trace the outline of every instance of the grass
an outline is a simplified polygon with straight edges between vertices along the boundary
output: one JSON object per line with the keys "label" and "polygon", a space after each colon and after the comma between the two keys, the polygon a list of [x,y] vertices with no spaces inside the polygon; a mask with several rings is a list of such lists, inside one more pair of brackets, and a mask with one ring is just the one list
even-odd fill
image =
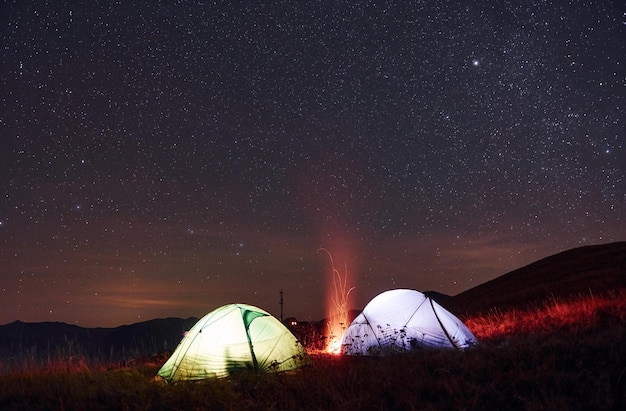
{"label": "grass", "polygon": [[12,370],[0,377],[0,409],[15,410],[334,410],[344,409],[393,410],[481,410],[485,409],[536,410],[586,409],[603,410],[620,409],[625,405],[623,396],[626,388],[626,289],[598,296],[589,295],[567,300],[552,299],[527,310],[496,311],[463,319],[481,342],[479,347],[465,351],[423,351],[395,357],[380,358],[335,356],[324,354],[313,354],[313,366],[293,372],[265,375],[250,374],[217,380],[172,384],[167,384],[154,375],[165,358],[140,361],[133,365],[81,364],[75,360]]}
{"label": "grass", "polygon": [[512,309],[504,311],[493,310],[485,314],[479,314],[465,318],[461,317],[479,340],[487,339],[491,340],[529,334],[550,334],[559,330],[563,332],[591,328],[604,322],[616,320],[622,322],[626,321],[626,288],[616,291],[612,291],[596,296],[592,294],[564,299],[552,298],[542,303],[526,309]]}

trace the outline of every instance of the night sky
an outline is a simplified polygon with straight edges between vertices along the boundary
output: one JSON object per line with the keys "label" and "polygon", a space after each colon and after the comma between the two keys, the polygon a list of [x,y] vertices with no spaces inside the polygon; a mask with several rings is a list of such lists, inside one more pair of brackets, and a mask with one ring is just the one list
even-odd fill
{"label": "night sky", "polygon": [[626,240],[626,9],[622,1],[313,1],[245,2],[183,1],[14,1],[0,5],[0,324],[16,321],[59,321],[86,326],[116,326],[155,318],[201,316],[225,303],[240,302],[256,305],[280,316],[279,291],[284,290],[285,316],[316,320],[324,317],[331,269],[325,247],[341,271],[347,266],[351,308],[362,308],[374,295],[391,288],[433,290],[453,295],[539,259],[573,247]]}

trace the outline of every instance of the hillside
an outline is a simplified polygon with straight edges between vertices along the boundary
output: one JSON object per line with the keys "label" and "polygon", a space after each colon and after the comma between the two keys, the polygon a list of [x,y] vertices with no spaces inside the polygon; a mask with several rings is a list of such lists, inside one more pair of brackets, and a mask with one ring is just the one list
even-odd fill
{"label": "hillside", "polygon": [[486,312],[493,308],[501,310],[509,308],[523,308],[554,297],[565,298],[582,294],[597,294],[626,287],[626,241],[607,244],[581,247],[562,252],[545,258],[491,280],[450,298],[445,301],[445,307],[458,315],[462,315]]}

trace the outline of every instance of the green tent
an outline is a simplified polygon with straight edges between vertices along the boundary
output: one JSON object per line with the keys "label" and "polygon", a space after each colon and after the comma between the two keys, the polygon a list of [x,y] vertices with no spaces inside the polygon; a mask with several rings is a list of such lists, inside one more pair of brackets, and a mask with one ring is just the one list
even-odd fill
{"label": "green tent", "polygon": [[280,321],[262,309],[247,304],[229,304],[210,312],[197,322],[187,333],[171,356],[157,373],[168,381],[195,380],[224,377],[243,371],[250,371],[260,373],[278,372],[295,369],[310,362],[310,358],[302,346],[295,337]]}

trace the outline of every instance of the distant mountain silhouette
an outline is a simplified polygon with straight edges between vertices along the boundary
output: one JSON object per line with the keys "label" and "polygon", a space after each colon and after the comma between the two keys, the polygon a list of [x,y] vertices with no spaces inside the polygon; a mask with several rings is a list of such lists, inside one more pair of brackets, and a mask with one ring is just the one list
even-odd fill
{"label": "distant mountain silhouette", "polygon": [[554,297],[565,298],[582,294],[599,293],[626,287],[626,241],[601,245],[587,246],[573,249],[550,256],[508,273],[447,299],[443,304],[449,310],[458,315],[486,312],[492,309],[522,308]]}
{"label": "distant mountain silhouette", "polygon": [[155,319],[130,325],[125,325],[111,329],[103,339],[103,345],[108,348],[113,350],[125,349],[129,347],[135,347],[143,352],[161,352],[174,350],[182,338],[185,331],[189,330],[200,319],[193,317],[185,319],[175,318]]}
{"label": "distant mountain silhouette", "polygon": [[0,326],[0,355],[6,362],[17,361],[26,357],[30,360],[72,356],[92,358],[100,358],[117,361],[144,356],[148,356],[172,350],[177,346],[185,331],[190,329],[199,319],[191,317],[186,319],[174,318],[157,319],[113,328],[85,328],[58,322],[27,323],[19,321]]}
{"label": "distant mountain silhouette", "polygon": [[32,356],[55,354],[62,348],[67,351],[79,349],[77,345],[87,347],[92,347],[97,344],[107,330],[103,329],[89,329],[58,322],[27,323],[18,321],[0,327],[0,353],[4,359],[25,352]]}

